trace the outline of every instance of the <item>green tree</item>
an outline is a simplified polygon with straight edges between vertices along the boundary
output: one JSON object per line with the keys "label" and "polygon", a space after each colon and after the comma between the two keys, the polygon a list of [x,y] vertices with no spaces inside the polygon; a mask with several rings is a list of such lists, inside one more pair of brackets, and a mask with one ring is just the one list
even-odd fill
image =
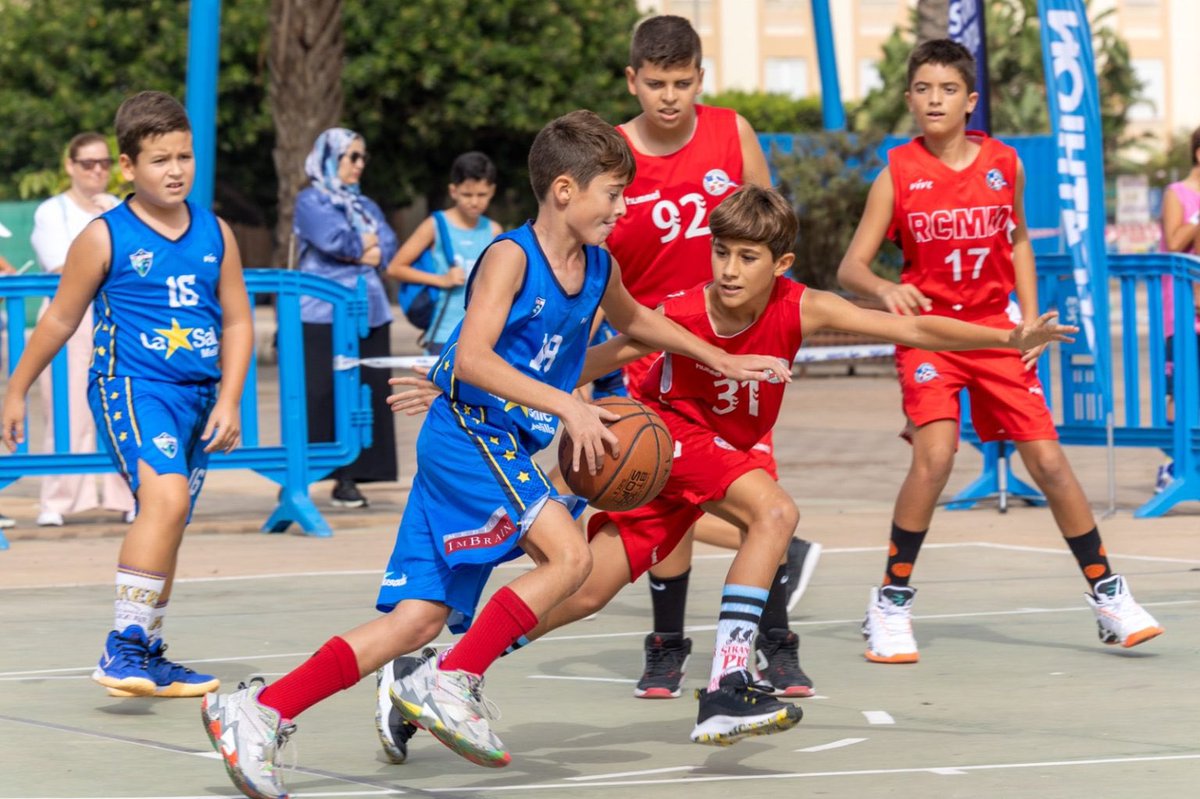
{"label": "green tree", "polygon": [[[986,3],[992,123],[996,133],[1046,133],[1049,129],[1039,23],[1036,0],[998,0]],[[1141,86],[1132,69],[1128,45],[1105,22],[1112,9],[1092,15],[1093,50],[1096,57],[1104,144],[1106,159],[1112,161],[1120,150],[1140,140],[1125,136],[1131,107],[1141,99]],[[913,46],[918,19],[915,9],[908,28],[897,27],[884,43],[884,56],[876,65],[886,84],[868,94],[854,115],[856,128],[902,132],[913,130],[904,100],[907,58]]]}
{"label": "green tree", "polygon": [[702,96],[701,103],[734,109],[746,119],[757,133],[786,133],[822,130],[823,124],[820,97],[793,98],[785,94],[728,90],[718,94]]}

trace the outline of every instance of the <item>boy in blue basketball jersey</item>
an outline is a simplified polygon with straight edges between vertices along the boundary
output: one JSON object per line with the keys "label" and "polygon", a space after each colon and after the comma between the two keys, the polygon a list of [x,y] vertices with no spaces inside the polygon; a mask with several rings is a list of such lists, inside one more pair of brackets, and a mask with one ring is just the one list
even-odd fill
{"label": "boy in blue basketball jersey", "polygon": [[[616,451],[616,439],[602,422],[612,415],[573,396],[596,310],[600,306],[617,329],[685,354],[736,380],[790,379],[789,370],[776,358],[752,355],[732,356],[693,337],[676,324],[633,300],[621,283],[618,266],[600,246],[624,211],[623,191],[635,167],[624,138],[592,112],[576,111],[549,123],[536,137],[529,155],[531,183],[539,202],[538,219],[498,238],[483,255],[469,283],[466,317],[451,335],[432,375],[445,394],[434,402],[418,438],[418,468],[376,604],[385,614],[325,643],[313,657],[269,687],[253,686],[228,695],[209,695],[204,702],[205,727],[237,786],[249,796],[286,797],[276,762],[279,748],[294,729],[291,720],[311,705],[353,684],[391,659],[431,642],[445,624],[467,633],[440,663],[428,659],[414,677],[391,687],[397,708],[452,748],[480,765],[505,766],[511,758],[488,726],[479,673],[583,581],[592,567],[587,542],[575,519],[583,508],[577,497],[559,496],[531,456],[551,442],[560,421],[575,443],[574,464],[593,471],[604,447]],[[476,605],[493,566],[523,553],[532,557],[535,567],[499,590],[477,614]]]}
{"label": "boy in blue basketball jersey", "polygon": [[93,305],[95,332],[88,395],[95,420],[117,466],[137,498],[138,512],[121,545],[116,580],[115,622],[93,678],[115,696],[199,696],[220,686],[217,678],[196,673],[165,658],[162,628],[182,536],[204,478],[209,452],[234,449],[240,438],[239,401],[252,350],[252,320],[238,249],[229,227],[211,212],[187,200],[195,172],[190,125],[181,104],[162,92],[142,92],[122,102],[115,119],[122,172],[136,190],[125,202],[93,221],[70,246],[57,293],[37,326],[10,381],[2,412],[2,439],[11,449],[24,440],[25,395],[33,382],[76,329],[89,302]]}

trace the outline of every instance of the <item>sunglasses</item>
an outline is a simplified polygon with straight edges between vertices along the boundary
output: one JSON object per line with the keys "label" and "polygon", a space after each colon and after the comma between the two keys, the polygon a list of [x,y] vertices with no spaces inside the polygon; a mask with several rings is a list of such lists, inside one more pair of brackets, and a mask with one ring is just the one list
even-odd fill
{"label": "sunglasses", "polygon": [[114,163],[113,158],[89,159],[81,159],[71,158],[72,161],[86,171],[90,171],[99,166],[106,170],[111,169]]}
{"label": "sunglasses", "polygon": [[348,154],[344,154],[343,156],[349,159],[352,164],[356,164],[360,162],[365,165],[368,161],[368,155],[364,152],[353,152]]}

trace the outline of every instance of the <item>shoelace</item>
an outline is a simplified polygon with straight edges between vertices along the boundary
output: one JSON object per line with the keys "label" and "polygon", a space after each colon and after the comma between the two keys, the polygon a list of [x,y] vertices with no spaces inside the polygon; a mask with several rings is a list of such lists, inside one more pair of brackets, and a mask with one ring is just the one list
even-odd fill
{"label": "shoelace", "polygon": [[889,634],[910,635],[912,630],[911,621],[911,613],[908,607],[902,607],[886,601],[881,607],[883,624]]}
{"label": "shoelace", "polygon": [[646,651],[647,663],[647,672],[656,676],[669,674],[678,671],[678,665],[682,660],[682,652],[664,647],[652,647]]}
{"label": "shoelace", "polygon": [[[262,761],[267,772],[272,773],[279,769],[294,771],[299,760],[299,751],[297,745],[287,746],[290,741],[290,737],[296,732],[297,726],[294,722],[287,720],[281,720],[275,736],[273,745],[264,748],[262,753],[263,757]],[[266,680],[262,677],[255,676],[246,681],[239,682],[238,690],[252,689],[258,686],[266,687]],[[280,763],[280,755],[286,747],[290,753],[289,763]]]}
{"label": "shoelace", "polygon": [[470,695],[472,707],[478,715],[490,721],[495,721],[501,718],[500,708],[491,700],[482,695],[483,676],[476,677],[466,673],[468,691]]}

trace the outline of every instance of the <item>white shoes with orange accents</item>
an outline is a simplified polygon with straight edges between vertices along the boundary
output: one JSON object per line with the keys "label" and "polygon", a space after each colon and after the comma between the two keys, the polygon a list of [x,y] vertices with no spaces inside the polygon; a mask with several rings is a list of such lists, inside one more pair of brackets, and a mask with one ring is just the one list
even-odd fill
{"label": "white shoes with orange accents", "polygon": [[1124,647],[1132,647],[1156,637],[1164,632],[1164,628],[1132,597],[1125,579],[1120,575],[1113,575],[1095,584],[1092,594],[1085,594],[1085,598],[1095,613],[1100,641],[1106,644],[1119,644]]}
{"label": "white shoes with orange accents", "polygon": [[916,589],[911,587],[884,586],[871,589],[870,600],[862,628],[862,633],[867,642],[866,660],[879,663],[915,663],[920,658],[912,629],[911,609]]}

